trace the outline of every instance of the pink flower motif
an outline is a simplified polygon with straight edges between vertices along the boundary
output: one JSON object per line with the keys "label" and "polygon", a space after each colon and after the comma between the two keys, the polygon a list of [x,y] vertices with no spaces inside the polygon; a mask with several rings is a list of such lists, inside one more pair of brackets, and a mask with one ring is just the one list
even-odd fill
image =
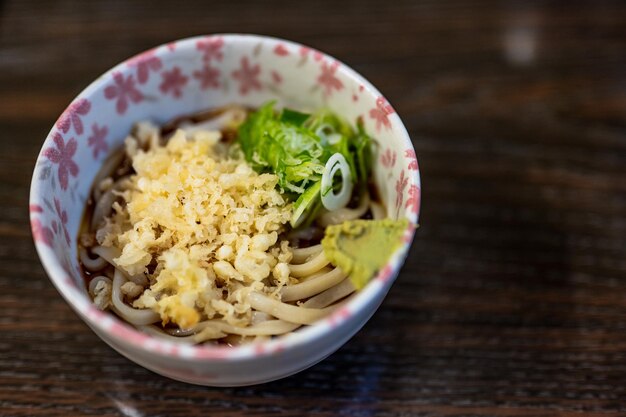
{"label": "pink flower motif", "polygon": [[420,191],[418,185],[410,185],[408,192],[408,196],[405,207],[407,208],[411,208],[413,213],[417,214],[419,210],[420,202]]}
{"label": "pink flower motif", "polygon": [[107,126],[98,127],[98,126],[95,122],[92,126],[92,135],[88,139],[88,146],[92,147],[93,153],[93,158],[97,159],[99,153],[101,152],[105,154],[108,150],[108,145],[105,139],[108,132]]}
{"label": "pink flower motif", "polygon": [[80,135],[84,132],[83,124],[80,118],[81,116],[85,116],[90,111],[91,105],[90,101],[86,99],[80,99],[69,105],[57,121],[56,125],[63,133],[67,133],[73,124],[76,134]]}
{"label": "pink flower motif", "polygon": [[29,212],[32,213],[43,213],[44,210],[43,209],[40,205],[34,204],[30,204],[29,207]]}
{"label": "pink flower motif", "polygon": [[405,177],[404,169],[403,171],[401,171],[400,177],[396,182],[395,188],[396,192],[396,203],[395,201],[396,211],[397,215],[399,215],[399,211],[403,204],[404,190],[408,183],[408,177]]}
{"label": "pink flower motif", "polygon": [[279,84],[283,81],[283,79],[282,77],[277,71],[273,70],[271,72],[272,79],[274,83]]}
{"label": "pink flower motif", "polygon": [[189,78],[181,73],[180,67],[175,66],[171,71],[163,71],[162,76],[163,80],[159,87],[160,91],[166,94],[171,91],[175,98],[180,98],[182,94],[182,89],[187,83]]}
{"label": "pink flower motif", "polygon": [[302,46],[299,52],[302,57],[306,57],[310,54],[309,53],[313,52],[313,59],[317,62],[321,61],[323,58],[323,54],[319,51],[315,49],[306,47],[307,46]]}
{"label": "pink flower motif", "polygon": [[101,321],[99,320],[104,320],[105,316],[105,314],[93,305],[90,305],[88,308],[87,313],[86,313],[91,319]]}
{"label": "pink flower motif", "polygon": [[54,133],[53,140],[56,146],[48,148],[44,151],[44,155],[53,163],[58,165],[58,178],[62,189],[67,190],[69,175],[76,177],[79,172],[79,167],[72,159],[77,149],[77,141],[72,137],[66,144],[59,133]]}
{"label": "pink flower motif", "polygon": [[344,307],[339,310],[331,315],[329,319],[329,323],[330,327],[335,327],[342,321],[348,318],[351,314],[349,310],[345,307]]}
{"label": "pink flower motif", "polygon": [[403,235],[402,240],[404,243],[410,243],[412,239],[412,232],[410,231],[408,231]]}
{"label": "pink flower motif", "polygon": [[104,91],[105,98],[109,100],[116,99],[116,112],[121,115],[125,113],[128,107],[129,101],[136,104],[143,100],[143,95],[140,91],[136,89],[133,75],[129,75],[126,78],[121,72],[115,72],[113,75],[114,84],[106,87]]}
{"label": "pink flower motif", "polygon": [[136,67],[137,71],[136,74],[139,84],[143,84],[147,82],[149,78],[150,71],[156,72],[162,68],[162,64],[161,59],[155,56],[156,51],[152,49],[134,57],[127,62],[130,67]]}
{"label": "pink flower motif", "polygon": [[251,90],[261,90],[261,85],[258,79],[260,72],[260,65],[258,64],[251,66],[247,57],[243,57],[241,60],[241,68],[238,70],[232,72],[232,77],[240,82],[240,88],[239,90],[241,95],[245,95]]}
{"label": "pink flower motif", "polygon": [[174,41],[166,44],[166,48],[167,47],[169,51],[174,51],[176,49],[177,43]]}
{"label": "pink flower motif", "polygon": [[377,99],[375,108],[370,110],[369,114],[372,119],[376,120],[376,127],[377,131],[380,130],[381,125],[384,125],[386,129],[389,129],[391,126],[387,116],[395,112],[389,103],[382,96]]}
{"label": "pink flower motif", "polygon": [[124,324],[120,323],[116,321],[111,324],[110,328],[110,332],[119,338],[123,339],[137,345],[143,344],[151,338],[148,335],[135,330]]}
{"label": "pink flower motif", "polygon": [[67,228],[68,216],[66,210],[61,208],[60,203],[58,199],[54,198],[54,203],[55,209],[57,216],[58,224],[54,219],[52,223],[53,230],[57,233],[63,232],[64,237],[68,245],[70,244],[70,237]]}
{"label": "pink flower motif", "polygon": [[224,348],[209,346],[203,346],[201,345],[194,350],[195,355],[194,356],[199,359],[221,359],[229,357],[231,350]]}
{"label": "pink flower motif", "polygon": [[204,90],[210,88],[219,88],[219,80],[220,72],[217,68],[212,68],[209,64],[203,66],[201,70],[193,72],[193,77],[201,82],[200,88]]}
{"label": "pink flower motif", "polygon": [[358,100],[358,98],[357,94],[352,94],[352,100],[355,102],[359,101]]}
{"label": "pink flower motif", "polygon": [[52,230],[48,227],[43,225],[38,219],[31,219],[31,229],[33,237],[36,242],[40,242],[49,246],[51,245],[53,238]]}
{"label": "pink flower motif", "polygon": [[211,37],[197,41],[196,45],[196,49],[202,52],[203,56],[203,60],[210,64],[211,59],[215,59],[219,61],[223,60],[223,54],[222,49],[224,45],[224,40],[220,37]]}
{"label": "pink flower motif", "polygon": [[384,283],[388,281],[391,277],[393,270],[393,268],[389,265],[387,265],[380,271],[379,275],[379,279]]}
{"label": "pink flower motif", "polygon": [[328,96],[332,93],[333,89],[340,91],[344,87],[342,82],[337,78],[335,74],[339,65],[336,61],[329,65],[325,62],[322,62],[321,67],[321,73],[317,80],[318,84],[322,86],[325,89],[324,94]]}
{"label": "pink flower motif", "polygon": [[386,149],[386,150],[381,156],[381,164],[386,168],[390,168],[394,166],[396,162],[396,158],[397,156],[396,152],[392,151],[390,150],[392,149]]}
{"label": "pink flower motif", "polygon": [[416,156],[415,151],[411,149],[407,149],[406,151],[405,149],[405,157],[409,159],[409,163],[408,168],[410,170],[417,170],[419,169],[418,162]]}
{"label": "pink flower motif", "polygon": [[277,56],[279,56],[283,57],[289,55],[289,52],[287,48],[281,43],[277,44],[273,51]]}
{"label": "pink flower motif", "polygon": [[[77,285],[75,281],[74,280],[74,279],[69,276],[66,276],[64,280],[64,281],[68,286],[75,287],[76,289]],[[66,268],[66,270],[70,271],[70,268]],[[79,271],[80,273],[80,268]]]}

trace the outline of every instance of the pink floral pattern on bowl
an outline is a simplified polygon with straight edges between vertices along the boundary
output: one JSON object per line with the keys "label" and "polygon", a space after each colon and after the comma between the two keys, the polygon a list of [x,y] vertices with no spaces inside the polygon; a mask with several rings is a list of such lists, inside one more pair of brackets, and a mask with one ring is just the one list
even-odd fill
{"label": "pink floral pattern on bowl", "polygon": [[[419,169],[415,153],[405,129],[391,105],[374,87],[344,64],[314,49],[283,40],[250,35],[213,35],[177,41],[144,52],[115,67],[96,80],[73,101],[58,119],[45,141],[34,169],[31,189],[30,210],[32,233],[42,262],[57,289],[92,329],[113,347],[138,363],[172,378],[210,385],[241,385],[279,378],[311,365],[334,351],[362,326],[380,303],[398,272],[413,237],[414,227],[408,228],[405,238],[406,245],[396,253],[377,278],[364,289],[354,301],[328,318],[288,336],[259,344],[235,348],[178,346],[141,333],[109,314],[98,311],[90,302],[77,261],[76,236],[93,179],[107,154],[121,145],[134,122],[148,119],[160,124],[176,117],[232,103],[257,106],[270,99],[276,99],[279,103],[305,109],[327,106],[351,121],[362,120],[366,129],[377,141],[377,157],[373,175],[391,217],[405,217],[416,224],[420,206],[420,188]],[[271,366],[257,374],[233,373],[233,364],[242,361],[275,361],[278,356],[285,361],[282,366]],[[303,352],[310,352],[310,359],[302,361]]]}

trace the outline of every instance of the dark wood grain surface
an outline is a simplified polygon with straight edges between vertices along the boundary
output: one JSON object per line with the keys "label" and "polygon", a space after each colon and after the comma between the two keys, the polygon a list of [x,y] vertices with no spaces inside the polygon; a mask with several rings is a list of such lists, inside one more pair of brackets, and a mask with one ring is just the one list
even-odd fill
{"label": "dark wood grain surface", "polygon": [[[618,2],[365,1],[251,2],[28,1],[0,0],[0,416],[243,416],[575,416],[626,415],[626,3]],[[357,336],[327,360],[296,376],[260,386],[228,389],[203,388],[167,380],[126,360],[98,339],[61,299],[39,264],[28,229],[27,196],[33,164],[47,131],[73,96],[106,69],[135,53],[167,41],[199,33],[242,32],[269,34],[305,43],[334,55],[362,73],[384,92],[409,129],[419,158],[423,182],[422,224],[403,272],[376,315]]]}

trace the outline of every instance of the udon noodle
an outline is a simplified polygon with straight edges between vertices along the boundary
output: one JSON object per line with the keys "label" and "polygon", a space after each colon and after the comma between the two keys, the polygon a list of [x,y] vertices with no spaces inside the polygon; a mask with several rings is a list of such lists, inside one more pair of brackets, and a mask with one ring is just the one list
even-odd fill
{"label": "udon noodle", "polygon": [[[288,282],[280,287],[269,276],[261,283],[276,293],[272,296],[270,291],[251,290],[246,295],[251,311],[247,321],[242,325],[217,313],[210,318],[203,315],[198,322],[186,328],[171,323],[163,324],[163,317],[155,309],[137,307],[135,301],[154,281],[151,263],[144,272],[130,274],[115,261],[122,255],[118,247],[101,245],[96,236],[114,213],[114,207],[124,207],[124,199],[120,197],[132,187],[133,165],[127,151],[119,149],[108,158],[95,178],[79,241],[79,257],[88,285],[89,294],[100,308],[110,310],[125,321],[154,336],[181,343],[218,343],[237,344],[248,341],[265,339],[293,332],[303,325],[310,325],[333,312],[349,299],[355,290],[346,273],[330,264],[319,241],[325,227],[352,219],[365,218],[380,219],[386,217],[385,208],[366,192],[347,207],[331,212],[322,212],[312,225],[295,230],[284,230],[279,239],[289,240]],[[233,127],[245,119],[247,110],[238,106],[178,120],[157,130],[150,125],[138,124],[132,135],[141,149],[149,151],[164,144],[176,128],[182,128],[188,135],[205,130],[219,130],[222,134],[221,146],[228,148],[234,135]]]}

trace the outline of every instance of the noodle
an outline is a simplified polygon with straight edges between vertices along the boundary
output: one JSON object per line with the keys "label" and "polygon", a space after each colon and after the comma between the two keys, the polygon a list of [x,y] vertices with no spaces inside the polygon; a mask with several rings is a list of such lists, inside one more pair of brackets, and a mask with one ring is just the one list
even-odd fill
{"label": "noodle", "polygon": [[79,259],[83,266],[88,270],[92,272],[99,271],[105,268],[109,264],[108,260],[104,258],[99,256],[96,258],[91,258],[84,247],[80,247],[79,250]]}
{"label": "noodle", "polygon": [[[298,278],[298,282],[301,283],[316,279],[317,278],[330,272],[333,271],[334,267],[330,264],[326,266],[315,273],[311,275]],[[292,284],[290,285],[294,285],[296,284]]]}
{"label": "noodle", "polygon": [[120,269],[116,262],[115,262],[114,258],[118,257],[122,254],[116,248],[112,247],[94,246],[96,247],[91,248],[91,251],[107,261],[108,263],[112,265],[116,268],[116,272],[119,271],[124,277],[138,285],[146,286],[148,282],[147,278],[143,275],[135,275],[131,276],[124,271]]}
{"label": "noodle", "polygon": [[281,320],[270,320],[254,325],[247,327],[241,327],[233,326],[221,320],[208,320],[197,324],[194,329],[198,332],[204,331],[205,329],[209,328],[229,334],[234,334],[242,336],[270,336],[288,333],[299,327],[300,325]]}
{"label": "noodle", "polygon": [[255,311],[253,312],[252,313],[251,324],[258,324],[271,319],[272,318],[269,314],[261,312]]}
{"label": "noodle", "polygon": [[[111,176],[116,169],[123,161],[125,157],[125,153],[122,147],[113,153],[110,157],[106,159],[102,167],[94,179],[93,184],[95,184],[94,191],[99,188],[100,183],[106,178]],[[95,194],[96,200],[99,200],[99,195]]]}
{"label": "noodle", "polygon": [[112,184],[112,186],[107,190],[101,194],[99,198],[96,198],[94,189],[94,198],[96,202],[92,215],[91,230],[96,230],[103,222],[105,218],[110,216],[112,210],[113,202],[119,197],[115,194],[120,190],[128,188],[128,177],[124,177]]}
{"label": "noodle", "polygon": [[112,205],[116,198],[114,194],[112,188],[103,193],[100,198],[97,202],[94,208],[94,212],[92,216],[91,229],[94,230],[104,221],[104,218],[109,216],[112,210]]}
{"label": "noodle", "polygon": [[307,248],[296,248],[292,250],[293,255],[292,262],[296,264],[304,262],[311,256],[319,254],[322,250],[321,244],[316,244],[318,245],[311,246]]}
{"label": "noodle", "polygon": [[160,321],[159,315],[155,311],[144,309],[135,309],[126,304],[123,300],[123,295],[121,291],[121,286],[127,281],[119,269],[116,269],[112,285],[112,292],[111,296],[112,302],[112,308],[121,318],[130,323],[136,325],[145,325],[154,323]]}
{"label": "noodle", "polygon": [[345,279],[340,283],[322,292],[311,298],[302,304],[303,307],[310,308],[322,308],[332,304],[337,301],[349,295],[355,291],[355,289],[352,283],[349,279]]}
{"label": "noodle", "polygon": [[286,302],[299,300],[308,298],[312,296],[320,293],[337,284],[346,278],[347,275],[340,268],[335,268],[330,272],[304,282],[283,287],[281,291],[281,299]]}
{"label": "noodle", "polygon": [[249,301],[251,306],[257,310],[265,312],[285,321],[301,324],[311,324],[331,313],[337,306],[326,307],[322,309],[306,308],[296,306],[284,303],[257,292],[250,293]]}
{"label": "noodle", "polygon": [[318,271],[330,263],[322,251],[320,251],[317,255],[310,260],[306,262],[301,264],[291,265],[290,270],[291,276],[296,277],[302,277],[310,275]]}
{"label": "noodle", "polygon": [[96,293],[96,289],[99,283],[103,282],[108,285],[111,285],[111,279],[105,276],[94,276],[89,283],[88,289],[89,293],[94,297]]}

